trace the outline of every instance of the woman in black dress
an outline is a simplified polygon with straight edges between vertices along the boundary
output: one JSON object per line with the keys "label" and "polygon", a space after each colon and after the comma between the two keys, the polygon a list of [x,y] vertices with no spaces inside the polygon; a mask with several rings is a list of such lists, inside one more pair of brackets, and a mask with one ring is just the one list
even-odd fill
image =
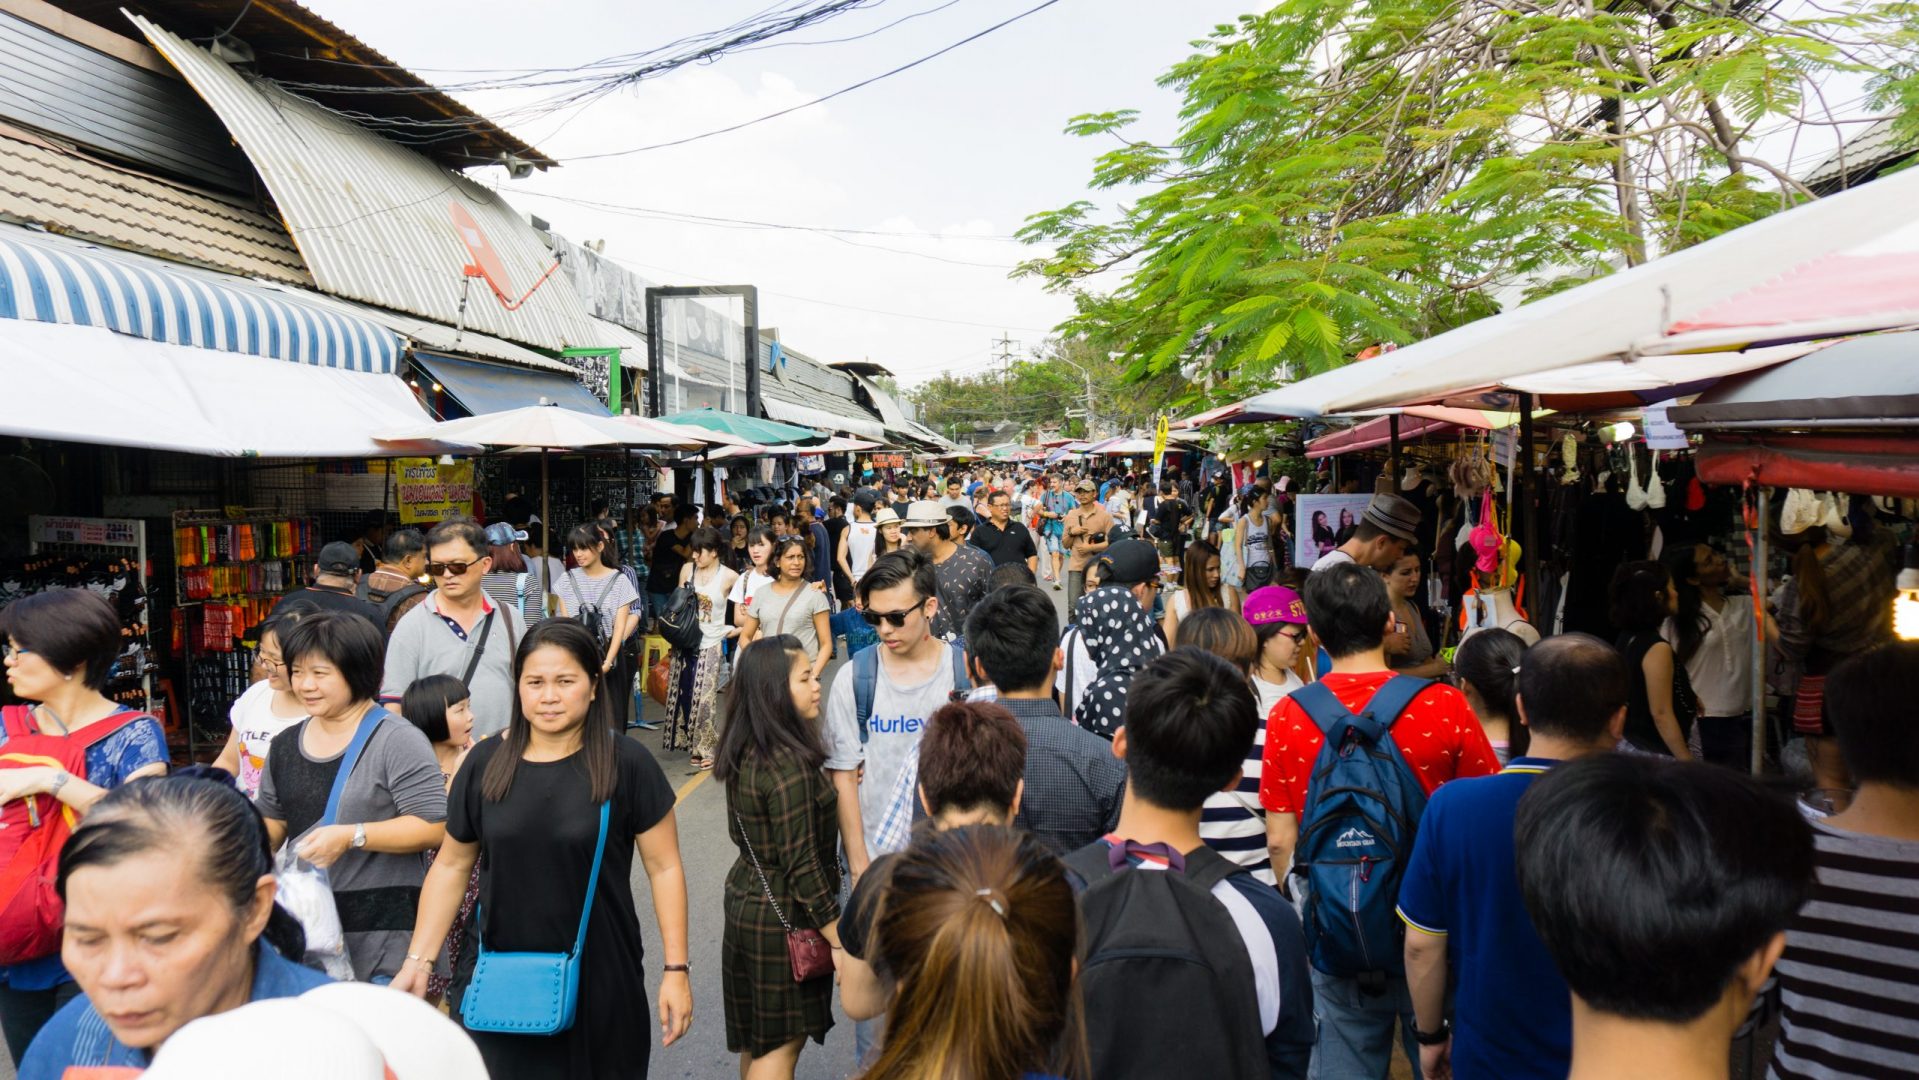
{"label": "woman in black dress", "polygon": [[475,923],[481,951],[565,952],[574,944],[598,835],[598,803],[611,799],[611,824],[582,956],[578,1017],[569,1029],[550,1036],[472,1032],[493,1079],[634,1077],[646,1074],[652,1043],[646,1012],[642,940],[630,883],[635,846],[646,867],[665,957],[658,1007],[661,1045],[671,1045],[691,1025],[692,1001],[687,972],[687,896],[673,811],[674,793],[654,759],[639,743],[616,734],[608,718],[612,701],[602,688],[599,642],[580,622],[564,617],[543,622],[527,633],[515,655],[516,701],[505,736],[483,741],[471,751],[453,781],[445,843],[426,880],[405,967],[393,986],[422,996],[477,859],[481,867],[481,901]]}
{"label": "woman in black dress", "polygon": [[795,637],[778,634],[745,647],[728,691],[724,732],[716,753],[715,776],[725,784],[730,815],[729,833],[740,852],[725,882],[722,981],[728,1049],[741,1055],[741,1076],[747,1080],[790,1080],[807,1037],[822,1043],[832,1024],[832,978],[795,982],[786,948],[786,929],[817,929],[838,949],[837,795],[820,769],[826,755],[818,729],[822,699],[816,668]]}

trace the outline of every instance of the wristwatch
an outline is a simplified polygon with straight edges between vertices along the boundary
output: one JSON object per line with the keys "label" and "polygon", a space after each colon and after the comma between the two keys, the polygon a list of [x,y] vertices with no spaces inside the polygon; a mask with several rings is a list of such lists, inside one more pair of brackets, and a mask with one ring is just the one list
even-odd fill
{"label": "wristwatch", "polygon": [[46,793],[50,796],[57,798],[58,793],[72,776],[64,770],[56,770],[55,775]]}
{"label": "wristwatch", "polygon": [[351,845],[355,849],[362,849],[366,846],[367,840],[367,835],[365,823],[359,823],[355,827]]}
{"label": "wristwatch", "polygon": [[1444,1043],[1451,1036],[1451,1026],[1449,1020],[1442,1020],[1437,1031],[1429,1033],[1414,1027],[1414,1036],[1417,1043],[1422,1046],[1432,1046]]}

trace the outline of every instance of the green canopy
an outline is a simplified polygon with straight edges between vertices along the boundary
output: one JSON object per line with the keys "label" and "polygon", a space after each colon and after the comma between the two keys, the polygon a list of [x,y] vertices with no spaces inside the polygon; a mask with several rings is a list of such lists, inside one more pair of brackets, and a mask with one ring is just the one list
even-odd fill
{"label": "green canopy", "polygon": [[829,437],[810,428],[709,408],[702,408],[656,418],[669,423],[691,426],[741,437],[762,445],[785,444],[814,444],[826,441]]}

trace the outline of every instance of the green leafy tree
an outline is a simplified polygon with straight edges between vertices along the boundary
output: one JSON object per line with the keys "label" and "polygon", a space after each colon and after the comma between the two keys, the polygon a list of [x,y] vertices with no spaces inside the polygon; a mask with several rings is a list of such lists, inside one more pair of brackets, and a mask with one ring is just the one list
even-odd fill
{"label": "green leafy tree", "polygon": [[[1792,128],[1837,125],[1848,103],[1911,123],[1919,113],[1919,7],[1907,2],[1858,3],[1846,9],[1740,0],[1556,0],[1516,5],[1424,0],[1289,0],[1219,28],[1160,81],[1183,94],[1179,134],[1170,146],[1129,139],[1130,109],[1073,118],[1068,133],[1118,143],[1095,160],[1090,187],[1127,197],[1113,209],[1086,199],[1029,218],[1020,237],[1051,249],[1019,269],[1074,297],[1077,311],[1059,330],[1097,352],[1118,354],[1133,380],[1183,372],[1222,399],[1341,364],[1371,344],[1416,340],[1496,311],[1492,289],[1518,284],[1536,296],[1716,235],[1812,196],[1771,151]],[[1867,86],[1863,103],[1828,102],[1823,86],[1846,79]]]}
{"label": "green leafy tree", "polygon": [[1193,399],[1189,382],[1176,371],[1141,380],[1129,380],[1127,364],[1078,339],[1051,339],[1031,356],[999,369],[964,376],[946,375],[929,381],[908,392],[920,409],[922,421],[948,435],[1005,421],[1014,426],[1005,434],[1052,428],[1068,439],[1088,436],[1087,400],[1090,388],[1093,416],[1101,433],[1115,433],[1153,425],[1158,416],[1190,404]]}

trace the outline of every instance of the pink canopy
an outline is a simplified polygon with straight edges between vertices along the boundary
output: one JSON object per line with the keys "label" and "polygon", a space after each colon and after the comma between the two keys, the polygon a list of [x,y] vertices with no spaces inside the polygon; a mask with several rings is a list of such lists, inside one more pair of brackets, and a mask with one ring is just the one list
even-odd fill
{"label": "pink canopy", "polygon": [[[1401,441],[1448,434],[1466,428],[1488,430],[1493,426],[1486,413],[1477,410],[1434,406],[1407,407],[1399,413],[1399,432]],[[1315,459],[1384,446],[1391,441],[1391,416],[1380,416],[1353,427],[1317,438],[1306,444],[1306,458]]]}
{"label": "pink canopy", "polygon": [[1868,315],[1881,317],[1880,325],[1896,325],[1909,319],[1919,320],[1919,253],[1887,253],[1871,255],[1834,254],[1811,260],[1753,288],[1720,301],[1675,322],[1666,330],[1668,335],[1751,327],[1781,327],[1824,320],[1854,318]]}

